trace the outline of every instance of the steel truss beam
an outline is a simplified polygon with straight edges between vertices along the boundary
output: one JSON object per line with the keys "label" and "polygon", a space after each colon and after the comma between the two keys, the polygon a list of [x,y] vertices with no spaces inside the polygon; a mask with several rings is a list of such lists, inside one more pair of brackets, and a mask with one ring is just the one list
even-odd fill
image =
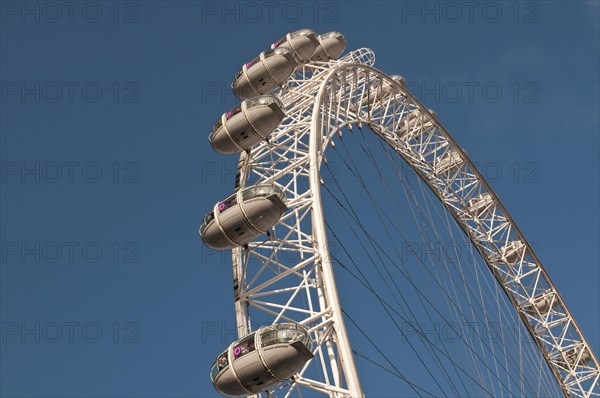
{"label": "steel truss beam", "polygon": [[598,360],[530,245],[491,188],[463,150],[430,112],[401,85],[373,67],[375,57],[370,49],[358,49],[336,61],[305,66],[276,93],[285,106],[286,118],[270,138],[239,158],[239,187],[257,183],[278,185],[288,197],[289,211],[264,240],[233,250],[234,296],[239,337],[251,332],[250,315],[261,324],[292,320],[308,327],[316,344],[313,352],[315,356],[290,383],[277,389],[289,396],[301,386],[335,397],[355,397],[363,395],[346,332],[332,269],[320,193],[321,177],[319,171],[327,148],[344,127],[355,124],[368,126],[411,166],[440,200],[469,238],[506,294],[543,355],[566,397],[600,397],[600,368]]}

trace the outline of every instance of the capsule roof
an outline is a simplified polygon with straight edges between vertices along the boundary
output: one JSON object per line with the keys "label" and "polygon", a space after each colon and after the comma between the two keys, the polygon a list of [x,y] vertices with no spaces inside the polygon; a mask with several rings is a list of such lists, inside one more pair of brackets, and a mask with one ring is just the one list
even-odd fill
{"label": "capsule roof", "polygon": [[400,75],[391,75],[390,77],[394,80],[399,83],[404,87],[406,86],[406,81],[404,77]]}
{"label": "capsule roof", "polygon": [[313,30],[306,28],[289,33],[291,37],[302,36],[306,36],[315,35],[316,37],[316,33]]}
{"label": "capsule roof", "polygon": [[298,66],[298,60],[293,51],[286,47],[279,47],[262,52],[256,57],[243,65],[241,69],[236,73],[232,82],[231,87],[234,93],[238,98],[247,99],[263,94],[267,94],[282,84],[288,79]]}
{"label": "capsule roof", "polygon": [[311,58],[311,61],[325,62],[337,59],[345,49],[347,43],[343,34],[334,31],[319,35],[318,39],[320,44]]}
{"label": "capsule roof", "polygon": [[249,68],[257,64],[263,60],[263,59],[267,59],[276,55],[286,55],[288,54],[293,55],[291,50],[285,47],[278,47],[261,52],[260,54],[251,60],[245,63],[240,70],[236,73],[234,77],[234,81],[243,74],[244,67]]}
{"label": "capsule roof", "polygon": [[281,39],[272,44],[271,48],[285,47],[291,49],[299,62],[305,62],[309,60],[319,45],[319,41],[316,33],[310,29],[301,29],[296,31],[289,33]]}
{"label": "capsule roof", "polygon": [[264,105],[277,104],[281,108],[283,108],[283,103],[276,96],[270,95],[261,95],[244,101],[242,106],[245,106],[247,110],[255,106],[260,105]]}

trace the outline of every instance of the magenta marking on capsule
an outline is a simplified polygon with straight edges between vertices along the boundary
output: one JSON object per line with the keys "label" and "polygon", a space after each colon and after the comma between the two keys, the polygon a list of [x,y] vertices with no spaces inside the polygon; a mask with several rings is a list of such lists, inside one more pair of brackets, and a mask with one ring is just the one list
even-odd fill
{"label": "magenta marking on capsule", "polygon": [[241,353],[241,348],[242,347],[238,346],[234,348],[234,356],[238,357]]}
{"label": "magenta marking on capsule", "polygon": [[225,209],[225,205],[224,203],[220,203],[218,206],[219,211],[223,211]]}

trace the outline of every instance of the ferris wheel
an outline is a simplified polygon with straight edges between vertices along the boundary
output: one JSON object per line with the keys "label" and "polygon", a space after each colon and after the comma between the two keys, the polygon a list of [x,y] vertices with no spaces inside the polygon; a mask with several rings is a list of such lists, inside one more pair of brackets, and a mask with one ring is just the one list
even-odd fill
{"label": "ferris wheel", "polygon": [[[554,391],[569,397],[600,397],[600,363],[536,254],[499,199],[464,151],[438,121],[437,116],[407,91],[404,79],[397,75],[389,76],[373,67],[376,55],[369,49],[358,49],[341,56],[347,42],[338,31],[319,35],[307,28],[286,35],[244,66],[235,76],[231,87],[242,104],[222,114],[208,137],[213,148],[221,154],[240,154],[234,194],[218,202],[202,221],[199,232],[207,247],[232,251],[233,297],[239,338],[221,351],[210,370],[210,379],[218,392],[227,396],[303,396],[360,397],[365,395],[357,369],[357,357],[393,375],[417,396],[551,396]],[[349,271],[391,317],[414,316],[406,299],[404,310],[395,308],[370,282],[358,263],[353,272],[347,264],[356,262],[343,236],[355,232],[356,246],[370,246],[384,267],[394,262],[379,236],[386,234],[393,246],[390,232],[401,232],[389,215],[401,206],[392,190],[401,185],[411,196],[414,185],[387,184],[384,173],[398,174],[398,160],[411,168],[422,192],[434,198],[439,208],[415,198],[415,213],[437,213],[447,228],[456,228],[484,266],[462,273],[447,269],[452,281],[470,274],[477,277],[478,293],[462,293],[436,276],[438,269],[421,261],[424,270],[434,276],[441,299],[461,320],[469,312],[478,318],[494,311],[481,307],[482,302],[507,307],[530,345],[513,344],[516,354],[483,342],[474,343],[462,337],[468,359],[477,370],[469,371],[447,346],[437,348],[422,327],[413,328],[441,374],[436,390],[407,378],[340,302],[333,266]],[[330,153],[337,154],[373,203],[373,217],[382,221],[383,229],[374,232],[354,209],[354,194],[333,194],[337,183],[324,179]],[[349,154],[334,148],[349,135],[363,136],[357,146],[365,162],[374,164],[392,200],[381,206]],[[359,331],[388,363],[383,365],[352,348],[349,336],[349,326]],[[348,225],[343,231],[330,226],[324,203],[329,193]],[[439,306],[408,277],[409,284],[417,289],[419,301],[445,320]],[[478,314],[461,306],[458,297],[481,310]],[[389,287],[394,277],[386,267],[382,278]],[[498,312],[499,323],[507,323],[508,315]],[[478,281],[484,272],[494,285]],[[402,297],[402,290],[395,284],[394,298]],[[528,364],[535,368],[534,376],[524,370]],[[369,127],[374,145],[362,128]],[[472,289],[471,282],[462,281],[463,288]],[[429,222],[434,236],[436,221]],[[389,162],[379,169],[379,161]],[[448,384],[449,394],[441,393]]]}

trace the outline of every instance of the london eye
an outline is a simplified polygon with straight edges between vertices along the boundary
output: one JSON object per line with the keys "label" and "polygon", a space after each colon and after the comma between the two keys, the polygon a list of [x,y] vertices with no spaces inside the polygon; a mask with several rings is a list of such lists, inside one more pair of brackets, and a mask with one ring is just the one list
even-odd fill
{"label": "london eye", "polygon": [[[464,150],[444,128],[433,110],[427,108],[408,91],[404,77],[376,70],[374,51],[362,48],[344,54],[347,39],[338,31],[319,35],[308,28],[287,34],[240,68],[231,85],[242,105],[226,111],[215,123],[208,138],[214,150],[224,155],[240,154],[233,194],[216,202],[201,221],[200,234],[206,247],[232,251],[233,293],[238,339],[217,351],[209,378],[218,392],[226,396],[308,396],[357,397],[369,395],[360,379],[359,366],[373,366],[415,396],[533,396],[600,397],[600,362],[534,250],[500,200]],[[364,292],[370,301],[352,305],[340,300],[341,280]],[[373,325],[368,314],[377,309],[386,315],[387,323]],[[355,350],[351,336],[365,340],[372,353]],[[382,338],[403,343],[406,354],[393,344],[381,345]],[[442,323],[442,330],[430,331]]]}

